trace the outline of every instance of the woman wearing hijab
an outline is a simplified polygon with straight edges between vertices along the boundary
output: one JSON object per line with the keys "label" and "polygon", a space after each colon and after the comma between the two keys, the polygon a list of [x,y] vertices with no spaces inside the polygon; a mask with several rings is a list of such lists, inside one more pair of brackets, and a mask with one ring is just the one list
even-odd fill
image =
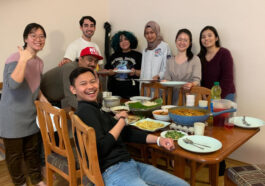
{"label": "woman wearing hijab", "polygon": [[160,27],[157,23],[153,21],[149,21],[145,26],[144,33],[144,35],[147,41],[147,48],[143,50],[142,56],[142,60],[141,71],[140,79],[155,79],[153,80],[163,79],[165,71],[166,71],[166,64],[167,58],[171,58],[171,52],[169,47],[167,43],[164,42],[162,37],[160,34]]}

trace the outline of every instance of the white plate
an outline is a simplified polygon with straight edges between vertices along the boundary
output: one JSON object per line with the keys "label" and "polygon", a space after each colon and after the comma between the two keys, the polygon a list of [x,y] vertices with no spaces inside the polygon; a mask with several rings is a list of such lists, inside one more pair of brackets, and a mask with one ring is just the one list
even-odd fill
{"label": "white plate", "polygon": [[152,99],[151,97],[139,96],[133,96],[135,97],[131,97],[130,100],[133,101],[148,101]]}
{"label": "white plate", "polygon": [[[222,143],[218,140],[214,138],[206,136],[202,136],[194,135],[192,136],[185,136],[179,139],[178,142],[179,146],[180,146],[184,149],[192,152],[201,153],[209,153],[214,152],[222,148]],[[191,140],[195,143],[197,143],[205,145],[210,146],[210,147],[211,148],[207,147],[200,146],[204,149],[201,149],[191,144],[188,144],[183,141],[186,137],[187,138]]]}
{"label": "white plate", "polygon": [[160,82],[161,85],[169,87],[178,87],[183,85],[187,83],[188,82],[180,81],[166,81],[164,82]]}
{"label": "white plate", "polygon": [[113,72],[120,73],[131,73],[133,71],[131,70],[126,69],[122,70],[120,69],[118,70],[113,70]]}
{"label": "white plate", "polygon": [[150,83],[155,81],[157,80],[149,79],[135,79],[133,80],[145,83]]}
{"label": "white plate", "polygon": [[[169,125],[171,123],[168,122],[160,121],[148,118],[144,119],[143,119],[136,122],[129,124],[136,127],[142,130],[149,131],[149,132],[153,132],[163,128]],[[158,123],[163,124],[163,126],[155,129],[154,130],[150,130],[141,128],[136,125],[138,122],[142,122],[143,121],[152,121]]]}
{"label": "white plate", "polygon": [[265,122],[262,120],[255,118],[251,117],[247,117],[247,115],[245,118],[246,122],[250,124],[250,126],[244,125],[242,120],[243,118],[243,116],[236,116],[238,117],[234,117],[230,118],[229,122],[234,123],[234,125],[239,126],[237,127],[248,128],[257,128],[262,126],[265,125]]}
{"label": "white plate", "polygon": [[[50,114],[52,120],[54,131],[57,131],[57,129],[54,122],[54,114]],[[36,118],[36,123],[39,128],[41,128],[39,126],[38,115]],[[53,105],[54,108],[59,109],[61,108],[54,106]]]}
{"label": "white plate", "polygon": [[119,110],[124,110],[129,111],[129,107],[127,106],[114,106],[116,107],[111,107],[110,110],[115,114],[119,112]]}
{"label": "white plate", "polygon": [[[160,133],[160,136],[164,138],[168,138],[166,137],[166,133],[170,131],[175,131],[175,130],[167,130],[167,131],[164,131]],[[185,135],[183,137],[185,136],[188,135],[188,134],[182,131],[176,131]],[[175,141],[179,139],[174,139]],[[180,139],[180,138],[179,138]]]}

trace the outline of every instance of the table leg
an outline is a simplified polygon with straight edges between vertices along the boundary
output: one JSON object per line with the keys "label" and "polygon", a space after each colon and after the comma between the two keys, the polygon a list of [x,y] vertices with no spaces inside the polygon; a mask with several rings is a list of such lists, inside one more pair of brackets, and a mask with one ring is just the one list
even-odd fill
{"label": "table leg", "polygon": [[219,163],[215,164],[213,164],[209,165],[209,177],[211,186],[218,186],[218,182],[219,170]]}
{"label": "table leg", "polygon": [[196,161],[191,160],[190,171],[190,184],[191,186],[195,186],[196,180],[196,171],[197,173],[196,166]]}
{"label": "table leg", "polygon": [[185,158],[180,157],[176,156],[174,158],[174,175],[175,175],[183,179],[185,179],[185,170],[186,162]]}

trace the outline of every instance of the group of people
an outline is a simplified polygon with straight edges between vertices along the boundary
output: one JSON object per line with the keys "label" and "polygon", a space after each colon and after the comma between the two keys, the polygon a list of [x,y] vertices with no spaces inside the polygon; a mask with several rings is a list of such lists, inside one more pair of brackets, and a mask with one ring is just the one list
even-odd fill
{"label": "group of people", "polygon": [[[36,99],[56,105],[67,110],[75,110],[77,115],[88,125],[95,129],[100,166],[105,185],[123,185],[125,180],[126,185],[146,185],[150,184],[171,185],[188,185],[185,181],[149,165],[133,161],[126,149],[124,142],[128,141],[140,143],[157,143],[168,150],[172,150],[176,147],[171,139],[159,137],[126,126],[125,120],[128,115],[124,110],[113,117],[102,111],[97,100],[100,90],[99,73],[108,75],[108,88],[114,95],[118,95],[124,98],[139,95],[139,83],[132,80],[137,78],[170,81],[186,81],[184,88],[189,89],[193,86],[200,85],[209,88],[213,87],[213,82],[219,81],[222,89],[222,98],[234,100],[235,90],[233,75],[233,60],[229,51],[220,46],[220,39],[215,28],[211,26],[205,27],[200,34],[200,43],[201,49],[197,57],[192,52],[192,33],[187,29],[180,29],[177,33],[175,40],[177,51],[176,55],[172,56],[169,46],[163,39],[160,33],[160,27],[156,22],[150,21],[145,25],[144,36],[147,41],[147,46],[142,53],[135,51],[139,42],[132,32],[124,31],[119,31],[112,38],[111,45],[114,52],[104,66],[99,48],[91,39],[96,29],[96,20],[90,16],[84,16],[79,20],[82,36],[69,45],[64,56],[59,65],[42,75],[43,67],[43,61],[36,55],[45,46],[46,33],[43,27],[36,23],[27,24],[23,34],[24,48],[19,47],[17,52],[13,54],[6,60],[4,72],[3,89],[0,105],[0,135],[3,139],[6,151],[6,162],[12,179],[15,185],[25,185],[26,180],[22,167],[24,161],[32,184],[46,185],[42,180],[38,140],[39,130],[36,124],[36,111],[34,103]],[[132,71],[128,74],[115,73],[117,69]],[[175,88],[173,102],[177,100],[177,90]]]}

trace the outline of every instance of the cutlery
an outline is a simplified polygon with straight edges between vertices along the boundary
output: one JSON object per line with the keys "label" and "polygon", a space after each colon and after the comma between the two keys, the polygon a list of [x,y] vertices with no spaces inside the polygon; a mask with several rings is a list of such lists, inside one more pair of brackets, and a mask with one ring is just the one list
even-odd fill
{"label": "cutlery", "polygon": [[244,125],[249,126],[251,125],[246,121],[245,116],[243,116],[242,121]]}
{"label": "cutlery", "polygon": [[186,140],[188,143],[193,144],[194,144],[206,147],[210,148],[212,147],[202,144],[196,143],[191,140],[187,138],[183,139]]}
{"label": "cutlery", "polygon": [[184,139],[183,138],[184,143],[192,145],[202,150],[203,150],[205,149],[193,143],[193,141],[189,140],[186,139],[188,138]]}

